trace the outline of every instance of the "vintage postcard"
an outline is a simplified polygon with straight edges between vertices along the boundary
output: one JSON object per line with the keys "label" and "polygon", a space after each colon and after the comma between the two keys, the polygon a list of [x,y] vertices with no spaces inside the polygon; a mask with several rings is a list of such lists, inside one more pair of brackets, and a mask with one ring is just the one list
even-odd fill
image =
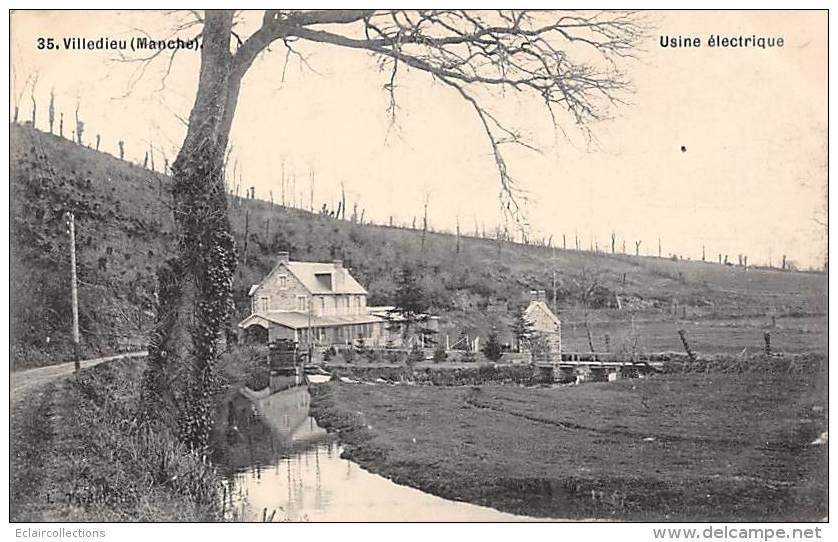
{"label": "vintage postcard", "polygon": [[[648,530],[647,538],[819,538],[828,519],[828,199],[828,14],[827,10],[569,11],[504,9],[12,10],[9,15],[10,522],[142,522],[713,522],[720,531]],[[74,536],[67,526],[51,525],[62,536],[101,537],[97,526]],[[737,522],[772,522],[771,531],[749,532]],[[29,526],[19,536],[48,536]]]}

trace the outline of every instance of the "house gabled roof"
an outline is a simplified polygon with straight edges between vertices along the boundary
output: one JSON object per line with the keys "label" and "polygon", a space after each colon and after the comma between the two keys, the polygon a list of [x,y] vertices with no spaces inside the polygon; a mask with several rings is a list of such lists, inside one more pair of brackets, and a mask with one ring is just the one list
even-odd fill
{"label": "house gabled roof", "polygon": [[533,315],[537,310],[547,315],[555,325],[560,326],[561,324],[559,319],[544,301],[531,301],[529,305],[524,312],[524,318],[531,321]]}
{"label": "house gabled roof", "polygon": [[[352,277],[348,269],[334,263],[304,262],[290,261],[286,262],[280,261],[263,280],[260,284],[250,288],[249,295],[253,295],[260,286],[270,279],[283,267],[299,281],[310,294],[351,294],[366,295],[368,291]],[[315,276],[319,274],[332,274],[332,289],[328,287]]]}
{"label": "house gabled roof", "polygon": [[[289,261],[286,265],[289,270],[304,286],[312,294],[364,294],[368,293],[351,275],[347,269],[332,263],[306,262]],[[331,290],[316,278],[316,274],[333,274]]]}

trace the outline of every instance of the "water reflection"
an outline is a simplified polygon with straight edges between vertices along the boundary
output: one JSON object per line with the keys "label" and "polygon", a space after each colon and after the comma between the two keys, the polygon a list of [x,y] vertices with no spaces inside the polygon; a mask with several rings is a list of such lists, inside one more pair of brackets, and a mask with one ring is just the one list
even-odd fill
{"label": "water reflection", "polygon": [[412,488],[398,485],[383,477],[367,472],[351,461],[340,458],[341,450],[335,438],[320,427],[309,414],[310,396],[306,387],[300,386],[273,393],[246,393],[230,401],[228,421],[229,460],[237,466],[228,478],[227,515],[229,519],[248,521],[270,520],[275,521],[504,521],[525,519],[488,508],[443,499]]}

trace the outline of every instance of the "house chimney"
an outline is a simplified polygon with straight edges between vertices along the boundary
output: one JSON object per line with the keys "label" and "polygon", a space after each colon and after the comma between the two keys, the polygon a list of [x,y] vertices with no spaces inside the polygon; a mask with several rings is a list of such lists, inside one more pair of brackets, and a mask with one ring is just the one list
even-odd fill
{"label": "house chimney", "polygon": [[278,258],[280,263],[288,263],[289,261],[289,252],[285,251],[282,251],[278,252]]}
{"label": "house chimney", "polygon": [[334,259],[332,263],[336,268],[340,269],[343,267],[343,263],[341,259]]}
{"label": "house chimney", "polygon": [[532,290],[529,292],[531,301],[535,302],[542,301],[546,301],[546,290]]}

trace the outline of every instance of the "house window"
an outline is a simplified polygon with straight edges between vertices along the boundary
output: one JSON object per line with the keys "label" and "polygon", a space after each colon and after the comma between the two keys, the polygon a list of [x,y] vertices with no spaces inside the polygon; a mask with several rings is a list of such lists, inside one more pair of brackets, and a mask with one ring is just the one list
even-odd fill
{"label": "house window", "polygon": [[260,296],[258,302],[258,310],[263,312],[267,312],[269,309],[269,297],[267,296]]}
{"label": "house window", "polygon": [[297,307],[298,311],[306,312],[307,308],[307,297],[303,295],[299,295],[301,296],[297,296]]}
{"label": "house window", "polygon": [[279,288],[285,290],[283,289],[287,289],[287,275],[279,275],[278,279],[279,281]]}
{"label": "house window", "polygon": [[320,304],[321,314],[324,313],[325,313],[326,304],[326,300],[325,296],[321,296],[320,299]]}

